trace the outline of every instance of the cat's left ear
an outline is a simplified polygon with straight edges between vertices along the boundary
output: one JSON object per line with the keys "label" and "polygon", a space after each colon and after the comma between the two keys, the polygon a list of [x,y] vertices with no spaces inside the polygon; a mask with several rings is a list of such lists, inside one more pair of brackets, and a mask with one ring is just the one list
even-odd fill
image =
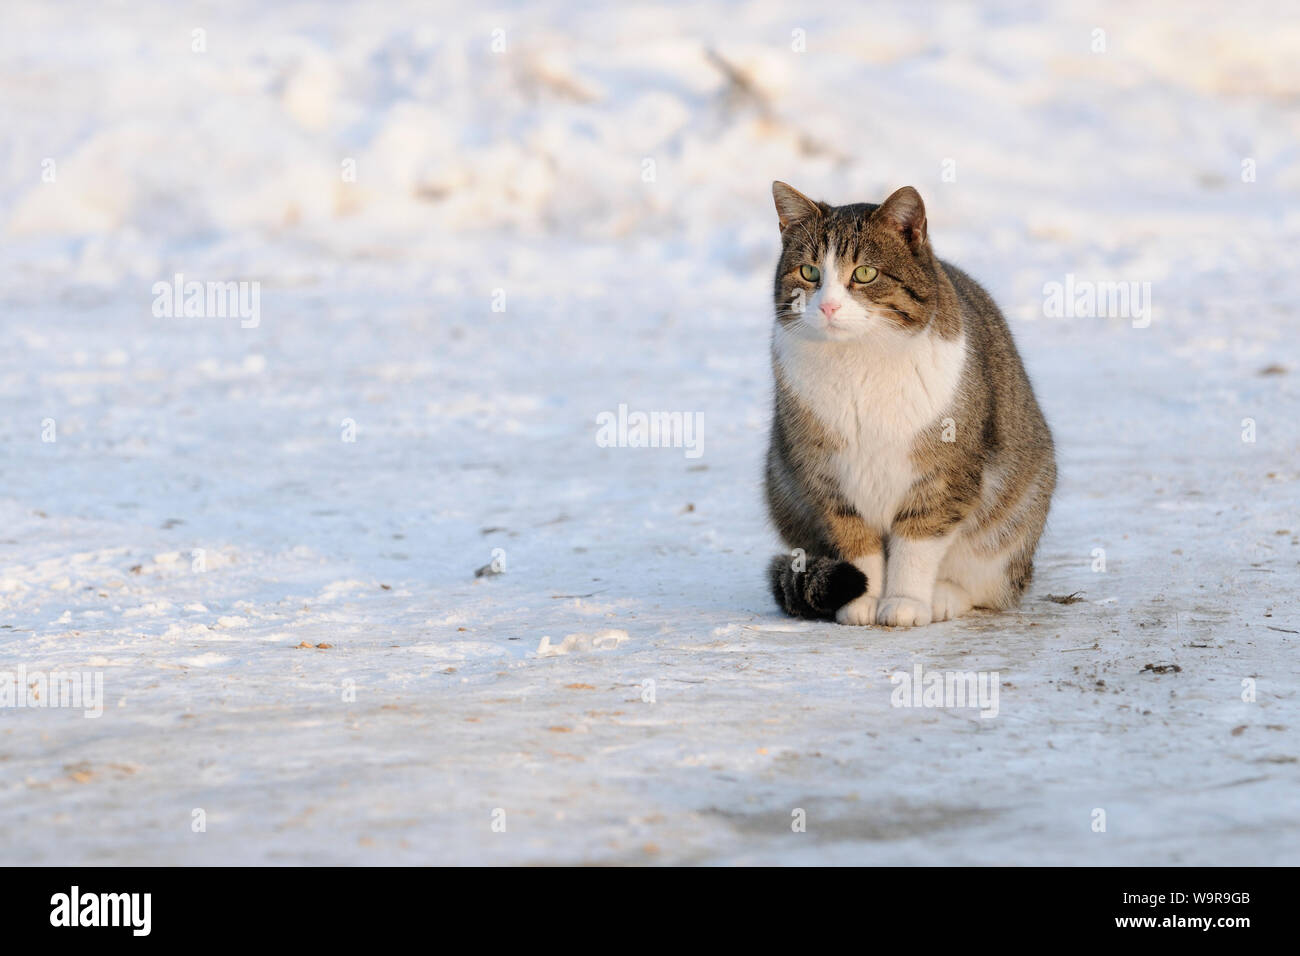
{"label": "cat's left ear", "polygon": [[821,210],[817,203],[784,182],[774,181],[772,187],[773,196],[778,214],[779,224],[782,235],[792,225],[809,217],[817,215]]}
{"label": "cat's left ear", "polygon": [[912,186],[905,186],[898,189],[886,199],[876,211],[876,217],[898,232],[913,251],[919,250],[927,240],[927,224],[925,208],[919,193]]}

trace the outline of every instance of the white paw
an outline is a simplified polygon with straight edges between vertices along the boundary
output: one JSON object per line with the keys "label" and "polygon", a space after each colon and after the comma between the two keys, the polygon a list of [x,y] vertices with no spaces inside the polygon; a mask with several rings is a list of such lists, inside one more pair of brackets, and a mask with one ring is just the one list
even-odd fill
{"label": "white paw", "polygon": [[876,622],[878,598],[864,594],[839,608],[836,613],[836,621],[841,624],[850,625],[870,625]]}
{"label": "white paw", "polygon": [[949,581],[941,580],[936,583],[932,605],[932,621],[936,622],[955,619],[970,611],[972,607],[972,602],[967,592],[959,586]]}
{"label": "white paw", "polygon": [[879,605],[876,619],[880,625],[906,627],[927,625],[931,620],[931,604],[908,597],[886,597]]}

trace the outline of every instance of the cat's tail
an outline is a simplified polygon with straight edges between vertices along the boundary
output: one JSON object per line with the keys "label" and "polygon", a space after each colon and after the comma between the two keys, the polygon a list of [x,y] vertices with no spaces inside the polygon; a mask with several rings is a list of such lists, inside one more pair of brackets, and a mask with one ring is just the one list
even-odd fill
{"label": "cat's tail", "polygon": [[837,609],[866,592],[867,580],[863,572],[849,562],[829,557],[806,557],[803,570],[793,569],[790,555],[777,555],[770,561],[768,569],[769,583],[776,602],[785,612],[795,617],[814,619],[833,620]]}

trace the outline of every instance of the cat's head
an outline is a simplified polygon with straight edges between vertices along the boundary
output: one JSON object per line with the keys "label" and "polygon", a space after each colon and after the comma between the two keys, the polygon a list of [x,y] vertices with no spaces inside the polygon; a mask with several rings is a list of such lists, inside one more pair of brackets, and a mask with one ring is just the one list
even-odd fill
{"label": "cat's head", "polygon": [[915,188],[901,187],[879,205],[863,203],[835,207],[812,200],[781,181],[772,184],[783,244],[774,284],[777,324],[800,337],[833,341],[847,341],[870,338],[880,341],[916,334],[933,319],[939,297],[935,261],[928,244],[924,203]]}

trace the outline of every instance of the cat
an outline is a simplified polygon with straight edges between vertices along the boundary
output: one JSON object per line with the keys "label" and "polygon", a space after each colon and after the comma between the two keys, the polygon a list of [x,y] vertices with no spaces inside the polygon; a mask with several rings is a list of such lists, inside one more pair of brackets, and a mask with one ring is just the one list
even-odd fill
{"label": "cat", "polygon": [[812,200],[783,182],[772,184],[782,241],[774,291],[776,313],[771,345],[775,404],[765,478],[768,513],[791,554],[779,555],[769,565],[769,585],[778,604],[790,615],[855,625],[918,626],[959,617],[974,608],[1005,609],[1017,605],[1032,576],[1034,554],[1047,517],[1056,477],[1053,440],[1003,316],[983,287],[932,252],[923,201],[914,187],[901,187],[880,204],[860,203],[836,207]]}

